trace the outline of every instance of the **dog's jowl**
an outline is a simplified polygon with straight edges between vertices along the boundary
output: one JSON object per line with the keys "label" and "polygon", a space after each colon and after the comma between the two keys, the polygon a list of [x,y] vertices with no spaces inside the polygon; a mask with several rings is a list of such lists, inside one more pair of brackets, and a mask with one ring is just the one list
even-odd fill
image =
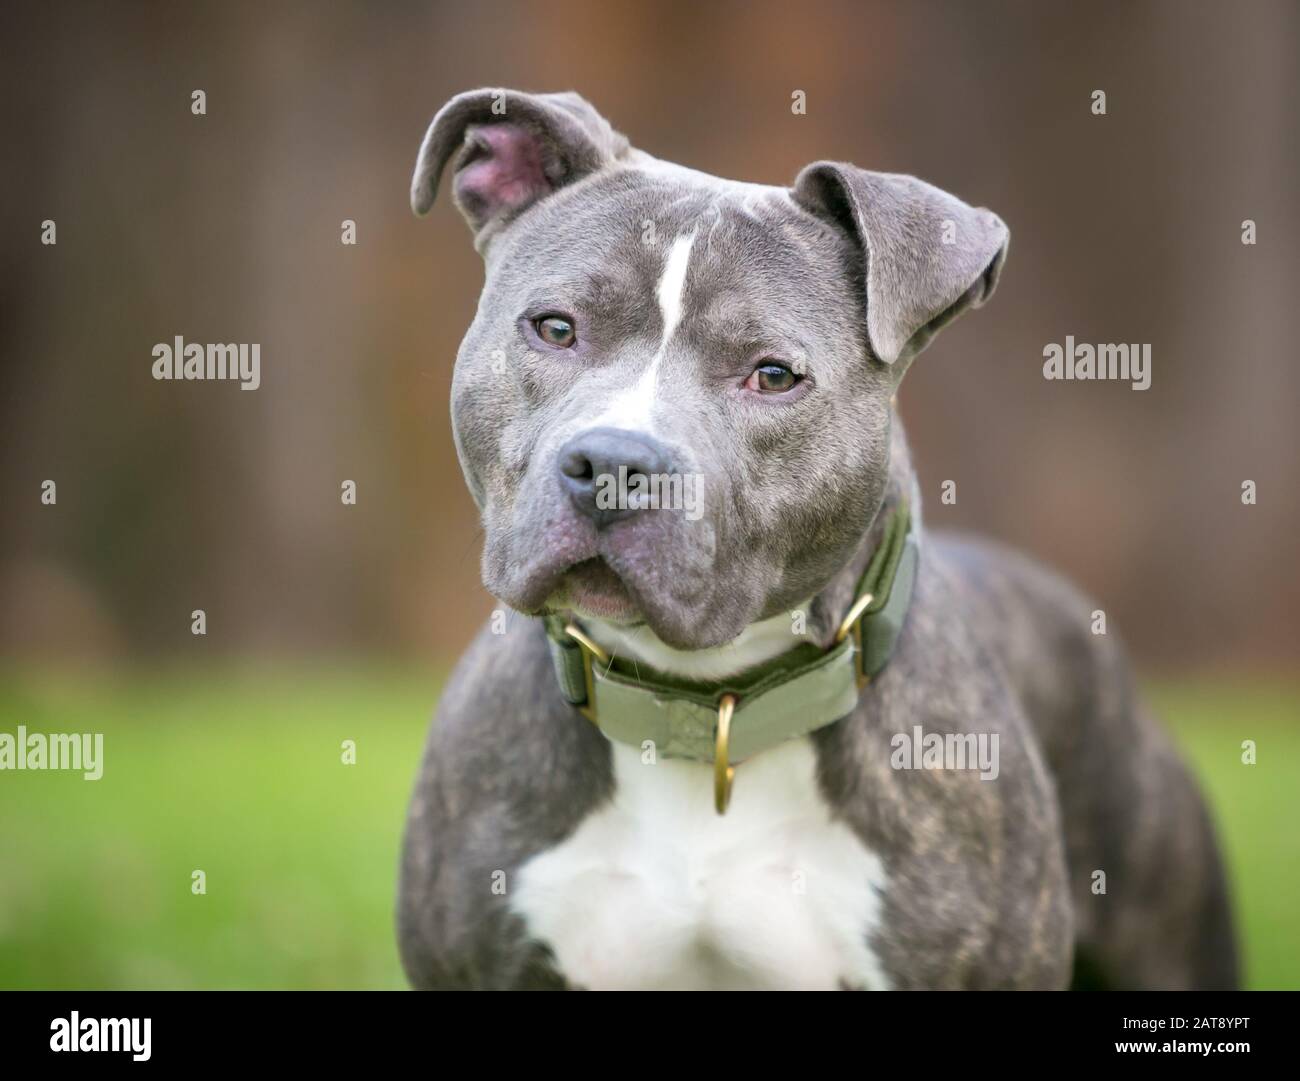
{"label": "dog's jowl", "polygon": [[483,583],[521,617],[480,633],[451,678],[432,728],[408,818],[399,897],[399,940],[408,977],[419,988],[1064,988],[1080,982],[1116,988],[1231,987],[1237,978],[1226,891],[1208,814],[1185,768],[1138,702],[1116,637],[1090,633],[1095,604],[1034,563],[1000,547],[928,533],[894,400],[904,371],[944,325],[990,298],[1008,251],[1004,221],[917,179],[818,161],[784,188],[722,180],[639,152],[576,94],[462,93],[438,112],[418,153],[411,200],[418,215],[431,210],[444,174],[487,267],[481,302],[457,357],[451,397],[456,447],[484,526]]}

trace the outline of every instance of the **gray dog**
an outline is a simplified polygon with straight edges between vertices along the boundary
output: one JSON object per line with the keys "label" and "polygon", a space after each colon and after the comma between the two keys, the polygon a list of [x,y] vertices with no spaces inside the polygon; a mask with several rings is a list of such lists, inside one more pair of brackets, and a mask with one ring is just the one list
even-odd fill
{"label": "gray dog", "polygon": [[411,193],[416,214],[427,213],[449,163],[454,196],[487,266],[479,309],[458,353],[451,397],[456,449],[484,525],[483,579],[490,592],[523,617],[498,615],[477,637],[446,688],[409,809],[398,903],[400,952],[411,983],[422,988],[1232,988],[1238,976],[1225,881],[1206,809],[1184,766],[1137,700],[1121,649],[1091,624],[1094,605],[1047,571],[998,547],[922,532],[916,483],[893,400],[904,370],[941,327],[992,294],[1008,247],[1004,222],[921,181],[826,161],[807,166],[789,189],[723,180],[636,151],[582,97],[483,90],[458,95],[436,115],[420,150]]}

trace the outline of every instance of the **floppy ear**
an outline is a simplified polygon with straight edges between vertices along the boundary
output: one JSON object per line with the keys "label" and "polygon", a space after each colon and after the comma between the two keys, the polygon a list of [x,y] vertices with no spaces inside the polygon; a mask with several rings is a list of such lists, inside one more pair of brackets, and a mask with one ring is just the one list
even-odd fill
{"label": "floppy ear", "polygon": [[838,221],[856,238],[864,253],[868,334],[873,355],[886,364],[902,363],[899,374],[941,328],[968,309],[980,306],[992,294],[1005,258],[1010,232],[998,216],[987,209],[971,207],[936,187],[910,176],[868,172],[845,163],[817,162],[802,170],[793,188],[794,199],[811,212]]}
{"label": "floppy ear", "polygon": [[453,196],[475,234],[477,248],[518,214],[557,189],[626,155],[629,143],[587,102],[574,92],[538,95],[502,90],[484,89],[461,93],[446,104],[433,119],[420,148],[411,187],[411,206],[416,215],[424,216],[434,203],[441,174],[455,154]]}

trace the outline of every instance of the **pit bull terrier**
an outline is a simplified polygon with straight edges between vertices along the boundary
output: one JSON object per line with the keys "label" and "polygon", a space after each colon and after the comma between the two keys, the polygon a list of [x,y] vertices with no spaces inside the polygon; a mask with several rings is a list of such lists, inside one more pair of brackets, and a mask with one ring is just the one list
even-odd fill
{"label": "pit bull terrier", "polygon": [[[514,614],[486,625],[458,665],[443,695],[408,813],[399,891],[398,934],[405,971],[416,988],[744,989],[1232,988],[1237,967],[1224,878],[1206,806],[1168,739],[1140,705],[1116,637],[1092,632],[1093,603],[1028,559],[986,542],[923,533],[917,486],[893,399],[905,370],[941,327],[991,296],[1008,249],[1005,223],[920,180],[824,161],[807,166],[789,188],[728,181],[659,160],[633,147],[580,96],[481,90],[458,95],[436,114],[419,151],[411,194],[416,215],[430,211],[444,171],[487,267],[481,302],[456,360],[451,402],[456,451],[484,524],[483,582]],[[610,477],[696,481],[699,513],[610,490]]]}

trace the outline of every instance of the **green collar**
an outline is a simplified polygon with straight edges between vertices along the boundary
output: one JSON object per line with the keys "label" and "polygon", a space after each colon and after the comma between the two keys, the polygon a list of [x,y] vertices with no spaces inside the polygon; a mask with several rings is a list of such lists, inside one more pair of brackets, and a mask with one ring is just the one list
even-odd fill
{"label": "green collar", "polygon": [[910,603],[917,566],[917,546],[908,505],[896,506],[886,521],[883,538],[860,581],[855,600],[828,651],[808,642],[740,675],[709,682],[683,680],[607,654],[573,622],[554,615],[545,620],[555,670],[562,694],[610,739],[644,748],[648,740],[658,754],[714,764],[715,801],[719,815],[726,812],[735,766],[755,754],[838,721],[854,709],[860,689],[885,667],[896,645]]}

